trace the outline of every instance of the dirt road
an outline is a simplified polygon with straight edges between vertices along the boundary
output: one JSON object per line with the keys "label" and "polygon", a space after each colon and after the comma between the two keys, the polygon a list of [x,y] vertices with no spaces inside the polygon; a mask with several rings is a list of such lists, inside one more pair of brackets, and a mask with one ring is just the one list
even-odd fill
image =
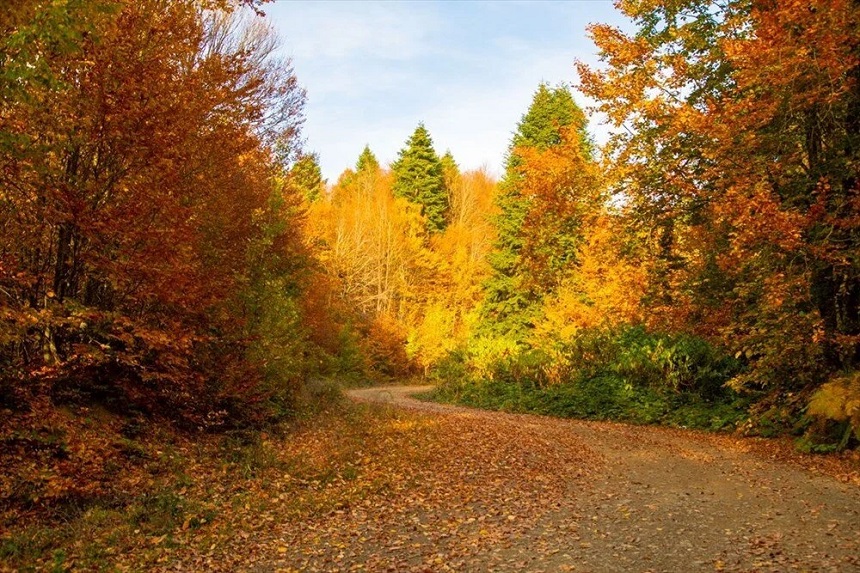
{"label": "dirt road", "polygon": [[283,501],[283,511],[262,513],[237,524],[230,541],[206,552],[187,552],[169,570],[278,571],[508,572],[681,573],[708,572],[860,572],[860,461],[855,458],[799,455],[786,443],[655,427],[559,419],[473,410],[419,401],[409,396],[428,387],[383,387],[348,391],[351,400],[369,405],[353,410],[347,425],[297,437],[285,447],[304,448],[309,464],[340,442],[330,431],[341,431],[349,444],[347,460],[331,473],[321,461],[315,478],[284,474],[286,495],[274,488],[267,496]]}
{"label": "dirt road", "polygon": [[[538,477],[556,482],[554,490],[565,492],[557,504],[524,504],[534,510],[526,526],[509,530],[500,541],[506,549],[499,554],[464,562],[465,570],[634,572],[739,571],[860,571],[860,488],[785,461],[774,460],[770,450],[756,451],[754,441],[662,428],[563,420],[468,410],[414,400],[410,394],[427,390],[419,387],[388,387],[349,391],[350,398],[420,411],[469,425],[474,433],[484,431],[494,439],[488,444],[501,464],[512,458],[528,462],[536,473],[500,493],[506,505],[521,496],[530,500],[540,498],[533,488]],[[480,456],[485,452],[458,450],[452,443],[450,455]],[[529,447],[534,439],[550,449]]]}

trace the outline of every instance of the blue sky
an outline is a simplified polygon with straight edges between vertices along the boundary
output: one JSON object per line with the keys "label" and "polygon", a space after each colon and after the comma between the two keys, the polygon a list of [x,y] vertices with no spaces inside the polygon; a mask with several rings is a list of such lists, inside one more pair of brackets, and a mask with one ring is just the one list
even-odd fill
{"label": "blue sky", "polygon": [[[283,0],[265,6],[268,20],[281,38],[285,55],[292,57],[298,79],[308,92],[305,132],[308,149],[319,153],[324,176],[333,182],[344,169],[353,165],[364,145],[369,144],[383,165],[393,161],[420,120],[426,125],[440,154],[449,148],[463,170],[485,166],[499,174],[511,136],[540,82],[575,84],[574,59],[597,63],[595,48],[585,32],[589,22],[624,23],[609,0],[554,2],[524,1],[486,2],[449,1],[445,2],[304,2]],[[601,140],[602,128],[592,124],[592,132]]]}

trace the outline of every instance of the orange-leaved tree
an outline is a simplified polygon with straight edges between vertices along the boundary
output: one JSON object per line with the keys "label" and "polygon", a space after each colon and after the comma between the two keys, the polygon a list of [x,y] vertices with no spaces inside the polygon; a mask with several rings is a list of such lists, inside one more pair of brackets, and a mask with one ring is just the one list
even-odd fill
{"label": "orange-leaved tree", "polygon": [[[47,2],[30,2],[11,18],[4,10],[4,95],[0,117],[0,218],[3,230],[0,249],[0,298],[4,315],[2,340],[3,386],[20,396],[47,382],[56,394],[107,393],[128,407],[177,416],[203,427],[223,420],[239,393],[250,392],[259,375],[246,359],[248,313],[237,300],[253,279],[249,245],[268,235],[272,250],[294,242],[290,210],[271,213],[277,149],[295,148],[304,95],[290,69],[270,60],[273,44],[262,27],[237,25],[228,15],[201,11],[195,2],[178,1],[70,3],[66,12]],[[264,229],[266,216],[282,218],[279,232]],[[39,77],[25,77],[29,59],[38,62]]]}
{"label": "orange-leaved tree", "polygon": [[661,316],[653,321],[706,334],[748,362],[750,369],[735,380],[736,386],[767,388],[777,400],[816,386],[832,373],[860,366],[860,266],[858,262],[860,207],[857,166],[860,150],[860,5],[850,0],[767,2],[685,0],[681,2],[620,2],[620,8],[638,24],[632,36],[606,25],[591,28],[605,65],[601,70],[579,64],[582,88],[619,129],[608,149],[614,160],[617,188],[626,200],[631,223],[651,239],[650,294],[646,299]]}

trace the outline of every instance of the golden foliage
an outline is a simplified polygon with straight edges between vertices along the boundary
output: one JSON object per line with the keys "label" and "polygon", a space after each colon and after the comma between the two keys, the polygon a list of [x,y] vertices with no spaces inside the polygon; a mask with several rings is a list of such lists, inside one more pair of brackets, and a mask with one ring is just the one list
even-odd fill
{"label": "golden foliage", "polygon": [[[444,232],[431,236],[427,234],[419,206],[393,195],[391,173],[374,165],[344,173],[328,195],[309,205],[307,227],[310,242],[330,277],[337,283],[340,299],[360,313],[370,324],[367,336],[375,336],[376,326],[385,325],[384,332],[401,332],[409,355],[427,369],[468,336],[471,313],[482,295],[480,285],[487,272],[486,256],[491,247],[494,233],[489,219],[496,183],[484,170],[452,175],[450,185],[452,206],[449,223]],[[378,341],[384,348],[391,346],[387,342]],[[388,354],[373,351],[379,356]]]}
{"label": "golden foliage", "polygon": [[860,372],[854,372],[836,378],[825,384],[814,394],[809,404],[807,412],[814,416],[819,416],[839,422],[849,421],[856,434],[860,439]]}
{"label": "golden foliage", "polygon": [[605,212],[595,217],[587,229],[585,239],[577,257],[579,264],[567,273],[556,293],[545,301],[542,321],[536,326],[533,337],[534,344],[540,348],[551,348],[553,341],[573,339],[581,329],[639,323],[644,318],[641,303],[647,277],[641,264],[623,255],[623,234],[619,233],[620,223],[617,217]]}

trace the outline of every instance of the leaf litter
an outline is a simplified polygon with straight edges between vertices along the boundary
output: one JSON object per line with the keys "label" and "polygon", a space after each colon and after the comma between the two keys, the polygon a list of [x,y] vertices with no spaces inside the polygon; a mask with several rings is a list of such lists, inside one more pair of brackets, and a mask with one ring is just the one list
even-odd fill
{"label": "leaf litter", "polygon": [[[353,400],[376,403],[367,409],[361,450],[354,452],[355,471],[323,483],[313,480],[303,485],[330,506],[322,510],[260,516],[264,525],[249,535],[236,535],[212,552],[181,558],[171,569],[188,570],[203,567],[218,570],[331,572],[336,571],[532,571],[654,572],[663,571],[860,571],[860,499],[856,458],[824,459],[797,454],[786,443],[645,426],[567,420],[471,410],[416,401],[408,396],[421,388],[391,387],[350,391]],[[334,436],[303,436],[308,457],[319,453]]]}

